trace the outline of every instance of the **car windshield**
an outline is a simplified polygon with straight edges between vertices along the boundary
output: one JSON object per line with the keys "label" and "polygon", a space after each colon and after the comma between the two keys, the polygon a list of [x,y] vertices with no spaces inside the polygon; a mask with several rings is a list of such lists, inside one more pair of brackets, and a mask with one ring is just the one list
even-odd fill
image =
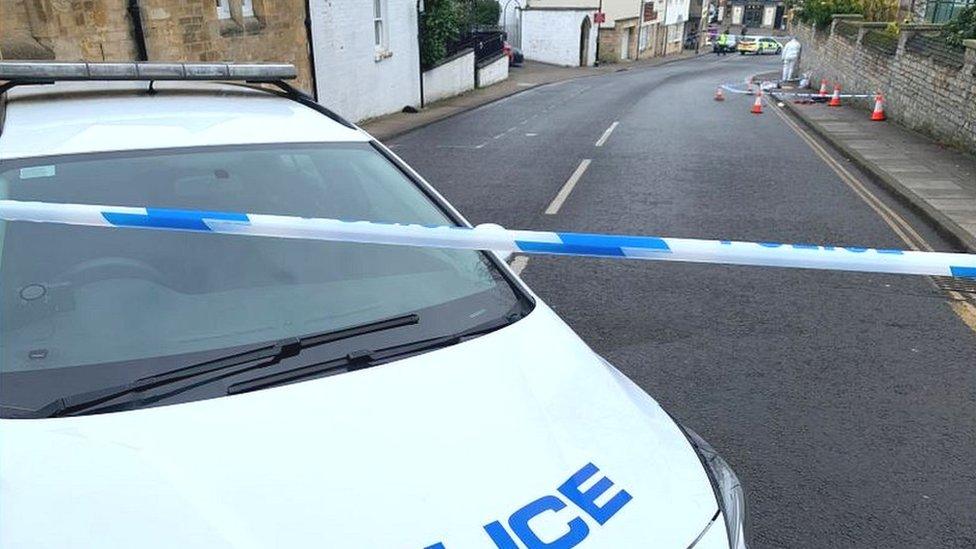
{"label": "car windshield", "polygon": [[[445,335],[504,317],[525,298],[494,266],[486,255],[478,252],[345,243],[0,221],[0,377],[0,403],[6,408],[34,408],[63,395],[124,383],[241,346],[332,330],[414,312],[420,314],[420,324],[383,333],[384,343],[402,343]],[[0,199],[181,208],[436,225],[457,224],[430,197],[370,143],[341,143],[222,147],[49,157],[4,162],[0,175]]]}

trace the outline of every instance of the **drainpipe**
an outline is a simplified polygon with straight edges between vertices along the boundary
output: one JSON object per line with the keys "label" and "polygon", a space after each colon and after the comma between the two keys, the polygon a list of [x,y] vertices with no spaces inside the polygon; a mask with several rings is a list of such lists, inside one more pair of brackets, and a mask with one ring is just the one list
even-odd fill
{"label": "drainpipe", "polygon": [[[604,23],[597,23],[596,26],[597,41],[595,51],[595,59],[594,66],[599,66],[600,40],[600,30]],[[603,0],[599,0],[598,13],[602,13],[602,6]]]}
{"label": "drainpipe", "polygon": [[641,52],[641,35],[643,31],[644,15],[644,10],[645,0],[639,0],[639,13],[637,31],[636,36],[635,61],[639,61]]}
{"label": "drainpipe", "polygon": [[133,33],[139,61],[148,61],[147,43],[141,16],[141,12],[138,0],[128,0],[127,8],[132,24]]}
{"label": "drainpipe", "polygon": [[422,37],[423,29],[421,25],[421,19],[424,7],[422,6],[424,0],[417,0],[416,8],[417,18],[417,33],[418,55],[419,86],[420,94],[420,107],[425,108],[424,90],[422,56]]}
{"label": "drainpipe", "polygon": [[312,95],[313,99],[318,102],[317,84],[313,37],[311,23],[311,17],[310,0],[305,0],[305,21],[304,21],[308,46],[308,57],[310,66]]}

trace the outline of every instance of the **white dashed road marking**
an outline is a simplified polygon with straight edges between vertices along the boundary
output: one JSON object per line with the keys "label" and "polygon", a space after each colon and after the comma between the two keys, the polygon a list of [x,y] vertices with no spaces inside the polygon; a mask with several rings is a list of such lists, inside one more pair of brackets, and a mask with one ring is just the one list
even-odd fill
{"label": "white dashed road marking", "polygon": [[567,181],[547,208],[544,213],[548,215],[553,215],[557,213],[587,169],[591,162],[591,159],[583,159],[580,164]]}
{"label": "white dashed road marking", "polygon": [[614,129],[619,125],[619,121],[614,121],[607,130],[606,130],[595,144],[596,147],[602,147],[606,143]]}

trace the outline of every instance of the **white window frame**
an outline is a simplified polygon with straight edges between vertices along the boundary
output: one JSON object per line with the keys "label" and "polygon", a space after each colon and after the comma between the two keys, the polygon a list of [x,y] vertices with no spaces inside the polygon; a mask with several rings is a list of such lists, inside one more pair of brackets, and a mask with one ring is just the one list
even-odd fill
{"label": "white window frame", "polygon": [[373,8],[373,32],[375,49],[377,53],[384,53],[389,51],[389,35],[387,10],[387,0],[372,0]]}
{"label": "white window frame", "polygon": [[682,27],[679,23],[675,23],[675,24],[667,26],[667,39],[669,43],[681,42]]}
{"label": "white window frame", "polygon": [[231,18],[230,3],[231,0],[216,0],[216,11],[218,19],[222,20]]}

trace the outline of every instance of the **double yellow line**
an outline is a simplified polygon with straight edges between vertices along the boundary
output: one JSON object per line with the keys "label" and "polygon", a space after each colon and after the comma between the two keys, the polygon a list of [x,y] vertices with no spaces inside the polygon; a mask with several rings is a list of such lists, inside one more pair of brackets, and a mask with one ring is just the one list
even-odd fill
{"label": "double yellow line", "polygon": [[[885,204],[857,179],[849,170],[830,155],[826,149],[777,106],[774,101],[768,101],[773,111],[837,174],[839,178],[861,198],[906,244],[910,249],[920,251],[934,251],[933,247],[900,215]],[[960,293],[952,290],[944,290],[951,299],[949,303],[952,309],[971,330],[976,331],[976,306]],[[929,281],[934,287],[941,289],[934,279],[930,277]]]}

